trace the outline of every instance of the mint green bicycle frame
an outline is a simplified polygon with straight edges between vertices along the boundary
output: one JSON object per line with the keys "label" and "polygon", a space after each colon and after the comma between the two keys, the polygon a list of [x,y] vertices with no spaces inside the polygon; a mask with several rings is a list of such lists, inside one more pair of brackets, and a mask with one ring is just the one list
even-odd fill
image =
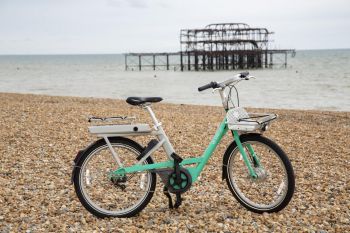
{"label": "mint green bicycle frame", "polygon": [[[201,172],[223,137],[227,133],[228,129],[225,117],[219,126],[214,136],[207,147],[202,156],[194,158],[188,158],[183,160],[180,164],[181,166],[193,164],[196,164],[196,166],[190,167],[186,167],[192,177],[192,181],[195,182],[198,178]],[[123,176],[128,173],[132,173],[150,170],[165,168],[173,168],[174,164],[173,160],[169,159],[168,161],[151,164],[138,164],[128,167],[122,167],[112,172],[112,175]],[[248,158],[247,154],[242,145],[237,131],[232,131],[233,136],[236,143],[244,161],[248,169],[249,173],[251,177],[256,178],[257,176]],[[251,145],[248,143],[247,147],[250,154],[260,167],[260,162]]]}

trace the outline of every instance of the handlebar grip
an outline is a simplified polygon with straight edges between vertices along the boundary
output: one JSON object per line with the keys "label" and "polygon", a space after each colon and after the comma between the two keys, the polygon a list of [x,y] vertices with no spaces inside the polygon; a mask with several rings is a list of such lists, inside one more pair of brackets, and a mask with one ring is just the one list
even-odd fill
{"label": "handlebar grip", "polygon": [[241,73],[240,74],[240,78],[247,78],[245,77],[249,76],[249,72],[243,72]]}
{"label": "handlebar grip", "polygon": [[198,88],[199,93],[200,92],[207,89],[212,88],[216,88],[217,87],[217,83],[215,82],[210,82],[210,83],[205,85]]}

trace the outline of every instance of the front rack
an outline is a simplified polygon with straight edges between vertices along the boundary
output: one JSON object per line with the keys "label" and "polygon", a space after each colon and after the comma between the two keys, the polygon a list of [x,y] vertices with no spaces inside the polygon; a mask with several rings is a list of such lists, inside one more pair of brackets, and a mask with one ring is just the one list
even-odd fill
{"label": "front rack", "polygon": [[274,120],[278,118],[276,114],[261,113],[248,113],[244,108],[240,107],[236,107],[231,109],[227,112],[226,117],[229,130],[246,131],[266,130],[269,123]]}

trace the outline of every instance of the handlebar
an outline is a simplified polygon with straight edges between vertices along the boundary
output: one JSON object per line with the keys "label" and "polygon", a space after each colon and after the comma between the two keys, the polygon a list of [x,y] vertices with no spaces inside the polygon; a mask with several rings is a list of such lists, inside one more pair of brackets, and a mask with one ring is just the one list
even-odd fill
{"label": "handlebar", "polygon": [[249,80],[249,72],[243,72],[239,74],[239,77],[243,79],[247,79],[248,78]]}
{"label": "handlebar", "polygon": [[216,89],[214,88],[223,88],[231,84],[231,83],[243,80],[249,80],[250,76],[249,77],[249,72],[243,72],[238,74],[233,78],[229,79],[220,83],[215,82],[211,82],[205,85],[198,88],[199,93],[200,92],[210,88]]}
{"label": "handlebar", "polygon": [[213,88],[213,89],[218,87],[218,86],[217,82],[210,82],[210,83],[205,85],[198,88],[199,93],[200,92],[207,89],[212,88]]}

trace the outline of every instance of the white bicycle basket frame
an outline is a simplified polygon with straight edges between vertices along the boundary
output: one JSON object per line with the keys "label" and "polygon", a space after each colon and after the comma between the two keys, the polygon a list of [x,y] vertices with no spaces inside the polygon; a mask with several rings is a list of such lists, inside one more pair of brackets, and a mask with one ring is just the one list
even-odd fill
{"label": "white bicycle basket frame", "polygon": [[235,107],[237,108],[232,108],[227,112],[226,116],[228,128],[231,130],[244,131],[253,131],[260,130],[264,131],[266,130],[269,123],[277,118],[277,114],[257,113],[249,113],[242,107]]}

